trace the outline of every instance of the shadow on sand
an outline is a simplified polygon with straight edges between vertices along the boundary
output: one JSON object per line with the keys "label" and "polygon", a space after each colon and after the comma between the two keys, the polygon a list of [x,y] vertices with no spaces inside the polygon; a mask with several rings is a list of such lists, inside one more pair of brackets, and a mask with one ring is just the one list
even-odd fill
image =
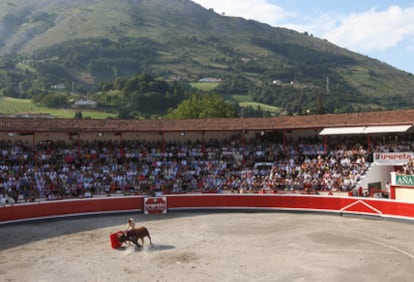
{"label": "shadow on sand", "polygon": [[154,244],[152,245],[146,245],[143,247],[138,247],[134,245],[128,246],[122,245],[124,246],[119,247],[114,250],[123,251],[129,250],[134,247],[135,251],[144,251],[148,252],[163,251],[173,249],[176,247],[174,246],[168,245]]}

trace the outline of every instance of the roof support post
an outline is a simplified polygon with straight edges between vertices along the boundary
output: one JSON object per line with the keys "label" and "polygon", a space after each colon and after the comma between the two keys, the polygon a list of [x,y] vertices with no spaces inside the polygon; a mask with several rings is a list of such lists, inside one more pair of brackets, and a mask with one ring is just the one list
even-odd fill
{"label": "roof support post", "polygon": [[286,142],[287,144],[286,129],[284,129],[282,133],[282,138],[283,146],[285,153],[287,153]]}
{"label": "roof support post", "polygon": [[164,151],[165,153],[165,140],[164,133],[161,131],[160,133],[162,141],[161,148],[163,153]]}
{"label": "roof support post", "polygon": [[205,138],[205,132],[203,129],[202,134],[202,149],[203,155],[206,151],[206,147]]}

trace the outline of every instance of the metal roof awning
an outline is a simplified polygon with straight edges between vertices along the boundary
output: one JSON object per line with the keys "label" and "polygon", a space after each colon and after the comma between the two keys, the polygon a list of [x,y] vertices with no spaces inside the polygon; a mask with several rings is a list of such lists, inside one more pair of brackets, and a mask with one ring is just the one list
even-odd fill
{"label": "metal roof awning", "polygon": [[344,135],[359,134],[363,134],[364,132],[365,127],[336,127],[334,128],[325,128],[318,134],[321,135]]}
{"label": "metal roof awning", "polygon": [[366,134],[373,133],[394,133],[405,132],[409,130],[412,126],[413,125],[400,125],[398,126],[370,126],[366,127],[365,132]]}
{"label": "metal roof awning", "polygon": [[318,134],[320,135],[355,135],[362,134],[385,133],[399,133],[408,131],[412,126],[413,125],[398,125],[394,126],[375,126],[353,127],[343,127],[325,128]]}

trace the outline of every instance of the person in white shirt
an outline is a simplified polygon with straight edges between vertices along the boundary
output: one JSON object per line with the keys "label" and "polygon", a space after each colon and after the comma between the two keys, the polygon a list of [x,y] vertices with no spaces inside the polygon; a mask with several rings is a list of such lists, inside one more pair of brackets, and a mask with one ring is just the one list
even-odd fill
{"label": "person in white shirt", "polygon": [[128,221],[126,230],[124,232],[126,233],[131,230],[135,228],[135,223],[133,219],[134,218],[129,218]]}

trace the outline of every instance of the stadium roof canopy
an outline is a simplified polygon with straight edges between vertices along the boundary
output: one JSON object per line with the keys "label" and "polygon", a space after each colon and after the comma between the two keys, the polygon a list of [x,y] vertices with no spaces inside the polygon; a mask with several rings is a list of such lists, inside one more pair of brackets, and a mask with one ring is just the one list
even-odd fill
{"label": "stadium roof canopy", "polygon": [[380,126],[346,127],[339,127],[325,128],[318,134],[321,135],[353,135],[364,134],[387,133],[399,133],[408,131],[412,126],[413,125],[397,125],[393,126]]}
{"label": "stadium roof canopy", "polygon": [[138,134],[147,133],[161,134],[183,132],[248,132],[273,131],[288,132],[306,130],[319,133],[323,135],[344,134],[393,133],[391,132],[402,133],[408,130],[413,131],[414,119],[414,108],[408,110],[336,114],[284,116],[279,116],[264,118],[217,118],[174,120],[160,119],[136,120],[108,119],[78,119],[9,117],[0,115],[0,132],[30,133],[34,134],[41,133],[83,133],[95,134],[99,132],[119,134],[124,133]]}

